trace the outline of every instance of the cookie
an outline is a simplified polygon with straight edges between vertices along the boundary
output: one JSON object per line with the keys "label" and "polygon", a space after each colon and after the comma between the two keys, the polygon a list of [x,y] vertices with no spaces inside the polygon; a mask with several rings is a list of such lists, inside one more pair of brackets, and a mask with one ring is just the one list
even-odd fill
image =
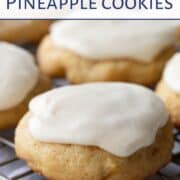
{"label": "cookie", "polygon": [[0,82],[1,80],[0,89],[0,129],[5,129],[10,127],[14,127],[22,116],[24,115],[28,108],[28,104],[32,97],[34,97],[39,94],[50,89],[51,85],[49,78],[39,73],[34,61],[34,57],[30,53],[23,49],[14,45],[2,42],[0,42],[0,53],[1,57],[0,66]]}
{"label": "cookie", "polygon": [[43,73],[52,78],[55,77],[64,77],[65,75],[65,66],[63,62],[63,60],[65,61],[69,59],[64,56],[65,54],[61,52],[61,50],[54,45],[53,44],[48,36],[46,36],[41,42],[37,52],[37,58],[39,67],[42,73]]}
{"label": "cookie", "polygon": [[174,56],[173,57],[167,65],[165,69],[164,74],[162,79],[159,83],[156,90],[158,95],[162,98],[166,105],[170,113],[171,117],[172,120],[176,127],[180,128],[180,70],[180,53],[179,53]]}
{"label": "cookie", "polygon": [[33,170],[43,175],[49,179],[85,180],[118,179],[128,180],[135,179],[142,180],[152,175],[162,167],[168,163],[171,158],[171,152],[173,144],[172,127],[171,123],[168,121],[169,117],[165,107],[161,99],[150,90],[140,86],[130,84],[112,83],[93,83],[85,85],[69,86],[55,89],[37,97],[30,102],[29,111],[21,120],[16,130],[15,141],[16,152],[18,156],[26,161]]}
{"label": "cookie", "polygon": [[132,82],[150,86],[154,85],[160,78],[164,67],[169,58],[174,54],[175,50],[174,44],[175,40],[176,28],[172,25],[164,22],[144,21],[89,21],[63,21],[59,22],[55,22],[50,29],[50,34],[46,37],[44,39],[40,45],[38,53],[38,58],[40,69],[49,76],[54,77],[58,77],[62,76],[64,71],[69,81],[75,84],[97,81],[121,81]]}
{"label": "cookie", "polygon": [[2,41],[6,41],[14,43],[35,43],[39,42],[42,37],[47,33],[48,33],[48,29],[51,22],[52,21],[46,20],[0,20],[0,27],[1,25],[0,34],[0,40]]}
{"label": "cookie", "polygon": [[177,29],[176,33],[177,31],[177,43],[179,46],[180,42],[180,26],[178,26]]}
{"label": "cookie", "polygon": [[21,103],[14,107],[10,108],[6,110],[0,111],[0,130],[5,129],[16,126],[18,122],[27,111],[28,110],[28,106],[29,102],[31,99],[39,94],[48,90],[51,88],[51,84],[49,79],[46,77],[42,75],[40,75],[38,83],[34,89],[29,93],[28,94],[25,99]]}

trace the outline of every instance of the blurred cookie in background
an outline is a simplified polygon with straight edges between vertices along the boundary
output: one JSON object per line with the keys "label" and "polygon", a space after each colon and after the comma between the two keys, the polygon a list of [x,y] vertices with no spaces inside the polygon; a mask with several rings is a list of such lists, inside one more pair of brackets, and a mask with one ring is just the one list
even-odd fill
{"label": "blurred cookie in background", "polygon": [[166,105],[170,113],[172,122],[174,123],[176,127],[180,128],[180,53],[177,53],[169,62],[166,67],[164,73],[162,80],[159,83],[156,90],[158,95],[162,98]]}
{"label": "blurred cookie in background", "polygon": [[180,24],[177,28],[177,44],[180,51]]}
{"label": "blurred cookie in background", "polygon": [[0,129],[4,129],[15,126],[19,120],[24,114],[28,108],[28,104],[32,97],[33,97],[40,93],[50,89],[51,88],[51,84],[49,79],[43,75],[39,73],[39,71],[35,63],[33,55],[21,48],[17,46],[4,42],[0,42],[0,54],[1,58],[0,65],[0,119]]}
{"label": "blurred cookie in background", "polygon": [[121,81],[132,82],[149,86],[155,85],[160,78],[165,65],[168,60],[175,52],[176,30],[175,25],[167,22],[157,21],[110,21],[58,21],[53,24],[50,29],[50,34],[44,38],[40,45],[37,56],[41,71],[51,77],[56,77],[61,76],[65,73],[69,81],[74,84],[98,81]]}
{"label": "blurred cookie in background", "polygon": [[70,56],[69,58],[68,54],[63,53],[61,49],[53,44],[49,36],[45,36],[41,42],[37,51],[37,59],[39,67],[42,73],[43,73],[52,78],[59,77],[64,77],[66,73],[64,72],[66,71],[65,68],[66,61],[69,61]]}
{"label": "blurred cookie in background", "polygon": [[0,20],[0,41],[6,41],[14,43],[36,43],[40,41],[43,36],[47,33],[48,33],[48,29],[51,22],[50,20]]}

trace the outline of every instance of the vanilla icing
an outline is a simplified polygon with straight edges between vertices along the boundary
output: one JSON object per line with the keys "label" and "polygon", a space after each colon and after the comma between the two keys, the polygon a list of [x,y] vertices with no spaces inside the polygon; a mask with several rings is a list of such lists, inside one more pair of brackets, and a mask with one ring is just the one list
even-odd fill
{"label": "vanilla icing", "polygon": [[165,125],[168,119],[168,115],[162,101],[150,90],[141,86],[123,83],[91,83],[93,84],[88,84],[64,87],[55,89],[48,92],[35,98],[31,101],[29,106],[31,115],[29,119],[29,130],[33,137],[41,141],[56,143],[69,144],[90,145],[99,147],[117,156],[124,157],[131,155],[141,148],[149,146],[154,142],[158,129]]}
{"label": "vanilla icing", "polygon": [[164,79],[166,84],[173,90],[178,93],[180,93],[180,53],[178,53],[174,55],[171,60],[167,63],[164,73],[163,79]]}
{"label": "vanilla icing", "polygon": [[17,105],[21,102],[22,102],[29,92],[33,89],[36,84],[38,80],[39,76],[38,70],[35,64],[33,56],[28,52],[19,47],[12,45],[8,43],[0,42],[0,57],[1,55],[0,65],[0,110],[5,110],[13,107]]}
{"label": "vanilla icing", "polygon": [[108,58],[132,58],[138,61],[146,63],[151,62],[156,55],[165,48],[173,44],[175,40],[175,34],[177,23],[168,21],[116,21],[97,21],[58,21],[54,23],[51,27],[51,31],[50,36],[52,40],[55,45],[63,48],[68,49],[91,60],[108,60]]}

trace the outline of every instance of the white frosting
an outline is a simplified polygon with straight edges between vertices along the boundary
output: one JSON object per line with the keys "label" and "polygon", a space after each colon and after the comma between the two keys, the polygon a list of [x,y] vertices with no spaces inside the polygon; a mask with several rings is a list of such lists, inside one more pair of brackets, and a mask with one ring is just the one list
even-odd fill
{"label": "white frosting", "polygon": [[68,49],[85,57],[89,58],[89,60],[105,60],[109,58],[117,58],[122,57],[129,58],[133,58],[141,62],[147,63],[152,61],[155,56],[162,50],[166,47],[174,43],[175,39],[175,33],[177,22],[165,21],[114,21],[108,20],[110,21],[58,21],[52,25],[50,35],[55,45]]}
{"label": "white frosting", "polygon": [[29,129],[33,137],[41,141],[50,142],[70,144],[90,145],[99,147],[113,154],[121,157],[128,156],[132,154],[141,148],[149,146],[154,142],[158,129],[165,125],[168,119],[168,115],[162,101],[150,90],[141,86],[122,83],[93,83],[83,85],[69,86],[52,90],[44,94],[37,97],[30,102],[30,111],[31,115],[29,119]]}
{"label": "white frosting", "polygon": [[0,42],[0,58],[1,56],[0,65],[0,110],[5,110],[15,106],[22,102],[29,92],[33,89],[37,82],[39,77],[38,70],[35,64],[34,59],[32,55],[26,51],[14,45],[8,44],[9,43]]}
{"label": "white frosting", "polygon": [[164,76],[163,78],[168,86],[173,90],[178,93],[180,93],[180,53],[176,53],[178,54],[174,55],[172,59],[168,62],[164,72]]}

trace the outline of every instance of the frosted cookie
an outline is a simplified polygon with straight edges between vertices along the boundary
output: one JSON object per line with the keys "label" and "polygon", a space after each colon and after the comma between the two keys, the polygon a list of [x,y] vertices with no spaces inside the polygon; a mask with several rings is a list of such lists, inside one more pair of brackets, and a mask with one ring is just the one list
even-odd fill
{"label": "frosted cookie", "polygon": [[33,56],[28,52],[17,46],[2,42],[0,42],[0,55],[1,59],[0,64],[0,118],[0,129],[8,128],[16,125],[19,120],[24,114],[27,110],[30,99],[40,93],[50,89],[51,85],[50,84],[50,80],[43,75],[40,74],[35,64]]}
{"label": "frosted cookie", "polygon": [[35,43],[39,41],[48,31],[49,26],[51,21],[47,20],[0,20],[0,40],[2,41],[6,41],[16,43]]}
{"label": "frosted cookie", "polygon": [[164,101],[168,108],[172,118],[171,118],[173,122],[176,126],[180,128],[180,53],[177,53],[170,61],[167,65],[165,69],[163,77],[157,87],[157,93]]}
{"label": "frosted cookie", "polygon": [[173,24],[167,22],[157,21],[63,21],[59,22],[55,22],[51,27],[50,34],[46,36],[40,45],[38,52],[38,58],[40,69],[49,76],[60,76],[63,74],[64,70],[67,71],[67,76],[70,82],[75,83],[82,83],[92,81],[122,81],[133,82],[145,85],[153,85],[159,80],[165,64],[170,57],[174,54],[175,50],[174,44],[176,33],[176,29]]}
{"label": "frosted cookie", "polygon": [[15,143],[17,156],[27,161],[29,165],[32,169],[50,179],[62,179],[71,180],[69,179],[88,180],[117,179],[130,180],[134,179],[143,180],[144,178],[152,175],[170,160],[173,142],[172,131],[172,127],[168,120],[169,118],[164,104],[159,97],[155,95],[152,91],[143,87],[136,85],[120,83],[94,83],[82,85],[70,86],[55,89],[37,97],[30,102],[29,111],[21,121],[16,130]]}

